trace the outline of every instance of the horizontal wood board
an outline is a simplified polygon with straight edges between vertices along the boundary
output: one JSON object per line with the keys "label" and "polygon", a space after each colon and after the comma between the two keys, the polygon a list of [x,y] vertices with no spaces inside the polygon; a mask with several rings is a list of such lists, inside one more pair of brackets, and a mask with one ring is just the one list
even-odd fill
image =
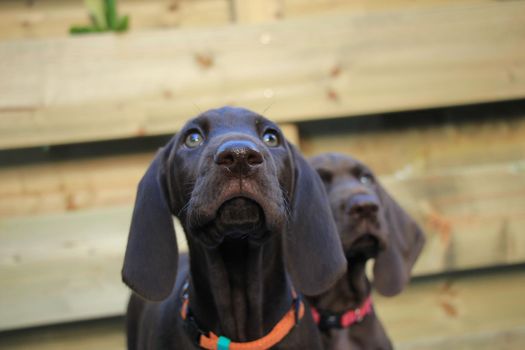
{"label": "horizontal wood board", "polygon": [[169,133],[178,129],[186,119],[206,109],[223,105],[240,105],[262,112],[274,120],[288,122],[385,112],[523,98],[525,93],[525,3],[520,1],[448,5],[437,8],[412,8],[408,10],[382,11],[365,14],[337,14],[305,19],[281,21],[256,25],[220,26],[215,28],[154,31],[121,35],[105,35],[76,38],[41,39],[0,42],[0,149],[59,144]]}
{"label": "horizontal wood board", "polygon": [[[1,329],[121,314],[126,293],[119,276],[131,214],[131,206],[76,211],[30,217],[4,218],[0,220],[0,278],[9,288],[0,289],[0,309],[4,310],[0,322]],[[454,172],[421,178],[382,178],[384,184],[400,203],[422,224],[427,234],[427,243],[413,274],[420,275],[525,262],[525,238],[521,229],[525,224],[525,203],[521,194],[525,185],[525,166],[517,164],[502,164],[493,166]],[[462,188],[462,193],[458,195],[457,188]],[[491,187],[495,182],[501,186]],[[181,229],[178,237],[182,239]]]}

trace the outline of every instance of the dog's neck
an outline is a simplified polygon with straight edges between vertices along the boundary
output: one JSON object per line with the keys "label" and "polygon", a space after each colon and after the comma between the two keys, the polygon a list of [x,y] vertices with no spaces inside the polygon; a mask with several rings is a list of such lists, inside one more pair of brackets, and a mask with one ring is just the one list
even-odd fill
{"label": "dog's neck", "polygon": [[207,248],[196,242],[190,242],[191,276],[207,276],[207,278],[191,279],[190,296],[190,308],[197,322],[203,329],[229,338],[233,341],[242,342],[258,339],[268,333],[290,308],[292,304],[292,294],[285,270],[282,255],[282,250],[279,235],[274,235],[262,244],[251,243],[247,240],[225,243],[216,248]]}
{"label": "dog's neck", "polygon": [[358,308],[365,300],[369,295],[371,291],[371,285],[366,275],[366,263],[369,258],[360,255],[347,256],[348,268],[346,275],[338,280],[334,286],[322,295],[313,299],[314,304],[318,309],[338,313],[344,312],[353,309]]}

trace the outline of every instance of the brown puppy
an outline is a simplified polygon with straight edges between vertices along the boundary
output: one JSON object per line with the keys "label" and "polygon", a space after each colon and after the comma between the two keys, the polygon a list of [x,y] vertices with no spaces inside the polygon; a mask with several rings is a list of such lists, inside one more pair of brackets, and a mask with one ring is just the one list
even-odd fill
{"label": "brown puppy", "polygon": [[337,282],[333,288],[317,297],[311,299],[314,315],[322,331],[326,349],[391,349],[392,345],[378,318],[374,313],[370,297],[371,285],[366,276],[365,267],[367,260],[375,258],[373,287],[380,293],[389,297],[400,293],[410,278],[410,272],[424,245],[424,235],[419,227],[382,187],[368,167],[351,157],[334,153],[328,153],[311,158],[310,163],[316,169],[323,181],[328,194],[333,215],[336,221],[348,264],[347,274]]}
{"label": "brown puppy", "polygon": [[[345,273],[346,263],[323,184],[316,173],[286,139],[275,124],[254,112],[239,108],[227,107],[208,111],[189,121],[169,143],[158,152],[139,185],[122,274],[125,282],[135,293],[130,300],[127,317],[128,349],[234,349],[241,345],[243,349],[321,349],[322,342],[307,305],[302,303],[294,291],[310,295],[319,294],[327,289]],[[184,229],[189,249],[189,263],[184,257],[179,264],[172,214],[179,218]],[[321,262],[311,266],[310,261]]]}

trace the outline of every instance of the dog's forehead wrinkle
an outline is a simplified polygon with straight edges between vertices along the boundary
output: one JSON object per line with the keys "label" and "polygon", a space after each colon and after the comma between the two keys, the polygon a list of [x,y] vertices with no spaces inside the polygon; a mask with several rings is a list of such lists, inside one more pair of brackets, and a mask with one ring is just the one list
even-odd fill
{"label": "dog's forehead wrinkle", "polygon": [[202,114],[189,120],[183,126],[178,133],[178,135],[182,135],[182,136],[188,132],[189,131],[195,129],[199,129],[205,133],[206,134],[208,133],[210,126],[210,122],[208,116],[204,114]]}
{"label": "dog's forehead wrinkle", "polygon": [[225,107],[218,109],[210,110],[202,114],[201,117],[205,117],[209,118],[210,122],[217,125],[228,125],[251,124],[255,125],[255,120],[260,116],[254,112],[243,108],[235,107]]}
{"label": "dog's forehead wrinkle", "polygon": [[206,111],[192,121],[206,120],[209,124],[209,129],[216,132],[233,131],[237,129],[245,131],[251,129],[255,132],[259,132],[262,125],[267,125],[278,130],[279,130],[278,126],[259,114],[250,110],[238,107],[224,107],[207,111]]}
{"label": "dog's forehead wrinkle", "polygon": [[333,197],[334,202],[339,203],[345,203],[352,197],[358,195],[374,195],[373,191],[371,191],[367,188],[358,185],[346,184],[346,186],[344,183],[339,186],[335,186],[331,191],[330,196]]}

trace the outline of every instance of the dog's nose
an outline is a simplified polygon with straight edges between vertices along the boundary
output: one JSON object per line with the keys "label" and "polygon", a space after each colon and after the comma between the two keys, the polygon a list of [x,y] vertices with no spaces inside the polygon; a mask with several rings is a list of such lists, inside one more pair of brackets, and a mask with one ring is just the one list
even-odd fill
{"label": "dog's nose", "polygon": [[354,195],[348,200],[347,207],[347,212],[351,215],[361,217],[368,217],[377,214],[379,208],[378,203],[376,198],[371,195],[367,194],[357,194],[359,195]]}
{"label": "dog's nose", "polygon": [[247,171],[263,163],[263,157],[257,147],[253,142],[245,140],[240,140],[236,141],[228,141],[224,143],[218,148],[214,158],[215,163],[219,165],[227,168],[233,172],[240,172]]}

